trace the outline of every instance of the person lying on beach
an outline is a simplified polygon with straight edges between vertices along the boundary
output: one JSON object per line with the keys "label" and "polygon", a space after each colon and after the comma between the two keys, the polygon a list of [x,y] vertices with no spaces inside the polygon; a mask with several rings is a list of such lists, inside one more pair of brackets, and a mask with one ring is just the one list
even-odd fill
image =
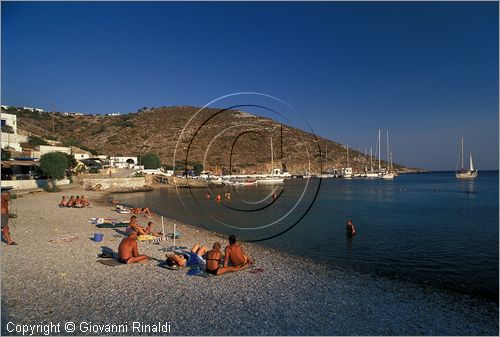
{"label": "person lying on beach", "polygon": [[152,221],[149,221],[147,227],[145,229],[146,234],[152,235],[158,237],[163,236],[163,233],[159,232],[155,232],[153,231],[153,227],[154,225]]}
{"label": "person lying on beach", "polygon": [[206,272],[213,275],[220,275],[224,274],[228,272],[235,272],[246,268],[250,265],[248,263],[243,265],[239,267],[229,266],[221,266],[222,260],[222,254],[220,250],[221,246],[219,242],[215,242],[213,245],[213,249],[206,253]]}
{"label": "person lying on beach", "polygon": [[346,234],[349,236],[354,236],[356,233],[355,227],[352,221],[353,220],[348,219],[347,221],[346,228]]}
{"label": "person lying on beach", "polygon": [[6,190],[2,190],[1,193],[1,225],[2,233],[3,237],[7,243],[7,245],[16,245],[18,244],[12,240],[14,239],[11,238],[8,224],[10,219],[9,210],[10,193]]}
{"label": "person lying on beach", "polygon": [[203,246],[201,247],[197,244],[195,244],[192,249],[188,252],[176,253],[172,253],[166,254],[167,260],[167,264],[171,266],[177,266],[182,267],[186,266],[189,261],[189,265],[196,264],[200,264],[205,262],[202,257],[207,251],[207,247]]}
{"label": "person lying on beach", "polygon": [[236,235],[229,235],[229,245],[225,247],[224,267],[228,267],[230,262],[233,267],[242,267],[248,264],[253,264],[252,260],[243,252],[242,246],[236,243]]}
{"label": "person lying on beach", "polygon": [[137,239],[138,233],[135,231],[130,232],[128,237],[123,239],[120,243],[118,248],[118,252],[119,262],[126,264],[137,263],[141,263],[145,262],[150,258],[145,254],[140,255],[138,250]]}
{"label": "person lying on beach", "polygon": [[151,213],[149,209],[150,208],[131,208],[130,211],[135,214],[144,214],[151,215]]}
{"label": "person lying on beach", "polygon": [[131,216],[129,224],[126,228],[126,233],[130,233],[134,231],[135,231],[139,234],[137,235],[146,235],[148,234],[145,229],[138,224],[137,220],[137,216],[133,215],[134,216]]}
{"label": "person lying on beach", "polygon": [[67,202],[67,197],[65,196],[63,196],[61,201],[59,205],[59,207],[67,207],[68,201]]}
{"label": "person lying on beach", "polygon": [[73,207],[75,203],[75,199],[76,200],[73,195],[72,195],[68,201],[67,206],[68,207]]}

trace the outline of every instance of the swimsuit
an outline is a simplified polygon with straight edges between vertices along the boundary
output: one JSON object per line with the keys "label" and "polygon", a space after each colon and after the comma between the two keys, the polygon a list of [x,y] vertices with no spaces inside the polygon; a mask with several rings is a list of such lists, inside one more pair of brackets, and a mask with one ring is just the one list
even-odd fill
{"label": "swimsuit", "polygon": [[124,264],[128,264],[128,260],[132,257],[130,257],[125,259],[119,258],[118,261]]}
{"label": "swimsuit", "polygon": [[9,214],[5,213],[2,213],[1,216],[1,228],[2,228],[8,225],[9,219]]}
{"label": "swimsuit", "polygon": [[[217,268],[212,270],[213,269],[206,268],[206,272],[210,274],[217,275],[217,273],[220,267],[219,264]],[[219,263],[221,262],[221,258],[217,259],[208,259],[207,257],[206,261],[211,261],[209,260],[216,261]]]}

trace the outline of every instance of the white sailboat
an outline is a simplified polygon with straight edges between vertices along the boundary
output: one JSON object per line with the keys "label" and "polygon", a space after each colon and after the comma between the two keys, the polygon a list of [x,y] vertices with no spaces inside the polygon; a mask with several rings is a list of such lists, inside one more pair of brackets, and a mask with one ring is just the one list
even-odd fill
{"label": "white sailboat", "polygon": [[381,179],[387,180],[391,180],[394,179],[394,175],[395,176],[391,169],[392,163],[392,153],[389,152],[389,135],[387,130],[387,159],[386,164],[387,162],[387,168],[385,172],[381,175]]}
{"label": "white sailboat", "polygon": [[469,169],[464,169],[464,161],[463,140],[463,136],[461,139],[461,150],[460,154],[461,160],[461,169],[456,171],[456,178],[461,179],[472,179],[476,178],[478,173],[477,168],[475,171],[472,158],[472,153],[470,153],[469,160]]}
{"label": "white sailboat", "polygon": [[366,178],[377,178],[378,176],[378,175],[373,169],[373,158],[372,147],[370,147],[370,171],[366,172],[365,174]]}
{"label": "white sailboat", "polygon": [[273,151],[273,147],[272,136],[271,139],[271,174],[257,180],[257,184],[260,185],[266,185],[283,184],[284,182],[284,177],[279,176],[279,173],[275,172],[274,165],[274,161],[273,157],[274,157]]}
{"label": "white sailboat", "polygon": [[348,145],[346,146],[347,152],[347,167],[346,167],[342,169],[342,178],[347,179],[352,179],[353,175],[352,173],[353,173],[352,169],[349,165],[349,150]]}

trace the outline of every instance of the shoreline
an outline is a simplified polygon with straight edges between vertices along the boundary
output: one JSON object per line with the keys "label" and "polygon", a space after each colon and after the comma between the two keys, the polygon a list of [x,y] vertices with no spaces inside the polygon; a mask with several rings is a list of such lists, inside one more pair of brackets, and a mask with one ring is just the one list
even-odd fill
{"label": "shoreline", "polygon": [[[450,296],[464,297],[463,296],[474,298],[480,301],[491,302],[498,306],[499,302],[498,291],[497,293],[482,291],[467,291],[459,287],[449,286],[433,283],[429,283],[425,281],[399,277],[396,275],[392,275],[356,269],[353,267],[344,265],[338,266],[333,262],[317,260],[307,255],[303,256],[283,249],[270,247],[259,242],[249,242],[243,241],[244,244],[255,245],[264,249],[271,250],[278,254],[282,254],[291,258],[304,260],[306,263],[310,263],[329,268],[333,267],[338,270],[348,273],[364,275],[368,277],[379,278],[386,280],[389,282],[400,283],[406,286],[421,288],[423,291],[430,290],[444,293]],[[168,217],[164,216],[166,220],[193,227],[219,237],[224,242],[227,238],[227,234],[221,233],[196,224],[186,224],[183,220],[172,217]],[[122,204],[129,207],[143,207],[148,205],[135,204],[132,202],[126,202]],[[116,192],[109,192],[108,199]],[[151,207],[151,211],[155,211]],[[132,194],[136,192],[129,192]]]}
{"label": "shoreline", "polygon": [[[264,272],[253,274],[247,270],[209,278],[187,276],[184,272],[162,269],[153,261],[140,265],[105,266],[95,262],[102,246],[111,247],[115,252],[123,235],[112,229],[102,229],[104,240],[98,243],[90,239],[96,228],[86,221],[92,217],[130,218],[131,214],[117,214],[106,201],[108,193],[85,191],[77,188],[58,193],[37,192],[18,197],[18,218],[12,234],[19,246],[2,246],[2,308],[7,313],[2,323],[2,334],[8,334],[5,324],[10,321],[20,324],[31,324],[40,322],[91,321],[96,324],[142,321],[149,324],[170,321],[173,335],[357,335],[361,334],[376,335],[498,335],[498,306],[490,305],[464,295],[462,297],[431,289],[423,289],[407,284],[364,274],[340,270],[252,243],[243,243],[244,249],[256,262],[256,266]],[[226,244],[218,235],[205,229],[175,221],[182,235],[177,244],[190,248],[195,242],[210,246],[216,240]],[[62,194],[81,193],[88,195],[92,206],[84,209],[61,209],[56,206]],[[158,259],[164,259],[165,253],[158,250],[173,244],[171,240],[159,244],[139,243],[139,251]],[[75,235],[79,238],[71,242],[51,243],[46,241],[66,235]],[[170,233],[174,220],[164,218],[166,231]],[[141,215],[138,222],[143,226],[149,219]],[[160,228],[159,218],[154,217],[156,231]],[[233,318],[220,319],[224,313]]]}

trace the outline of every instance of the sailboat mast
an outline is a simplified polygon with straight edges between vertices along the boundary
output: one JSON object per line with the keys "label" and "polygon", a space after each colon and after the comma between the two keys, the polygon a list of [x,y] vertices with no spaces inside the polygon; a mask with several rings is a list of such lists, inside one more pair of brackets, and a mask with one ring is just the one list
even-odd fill
{"label": "sailboat mast", "polygon": [[346,148],[347,152],[347,166],[345,167],[349,167],[349,148],[347,144]]}
{"label": "sailboat mast", "polygon": [[379,173],[381,170],[381,164],[380,160],[381,156],[381,138],[380,131],[381,131],[379,128],[378,133],[378,167]]}
{"label": "sailboat mast", "polygon": [[372,154],[372,147],[370,147],[370,167],[371,171],[373,171],[373,167],[372,160],[373,159]]}
{"label": "sailboat mast", "polygon": [[273,155],[273,145],[272,136],[270,137],[271,145],[271,174],[273,174],[274,170]]}
{"label": "sailboat mast", "polygon": [[464,166],[464,159],[463,152],[464,154],[463,147],[463,136],[461,139],[461,167],[463,172]]}
{"label": "sailboat mast", "polygon": [[327,145],[326,143],[325,150],[325,171],[327,171],[328,163],[328,156],[327,158],[328,152]]}
{"label": "sailboat mast", "polygon": [[389,137],[388,130],[386,130],[387,134],[386,132],[387,138],[387,146],[386,150],[387,154],[387,161],[386,166],[387,164],[387,170],[389,170],[389,160],[390,162],[389,153]]}

